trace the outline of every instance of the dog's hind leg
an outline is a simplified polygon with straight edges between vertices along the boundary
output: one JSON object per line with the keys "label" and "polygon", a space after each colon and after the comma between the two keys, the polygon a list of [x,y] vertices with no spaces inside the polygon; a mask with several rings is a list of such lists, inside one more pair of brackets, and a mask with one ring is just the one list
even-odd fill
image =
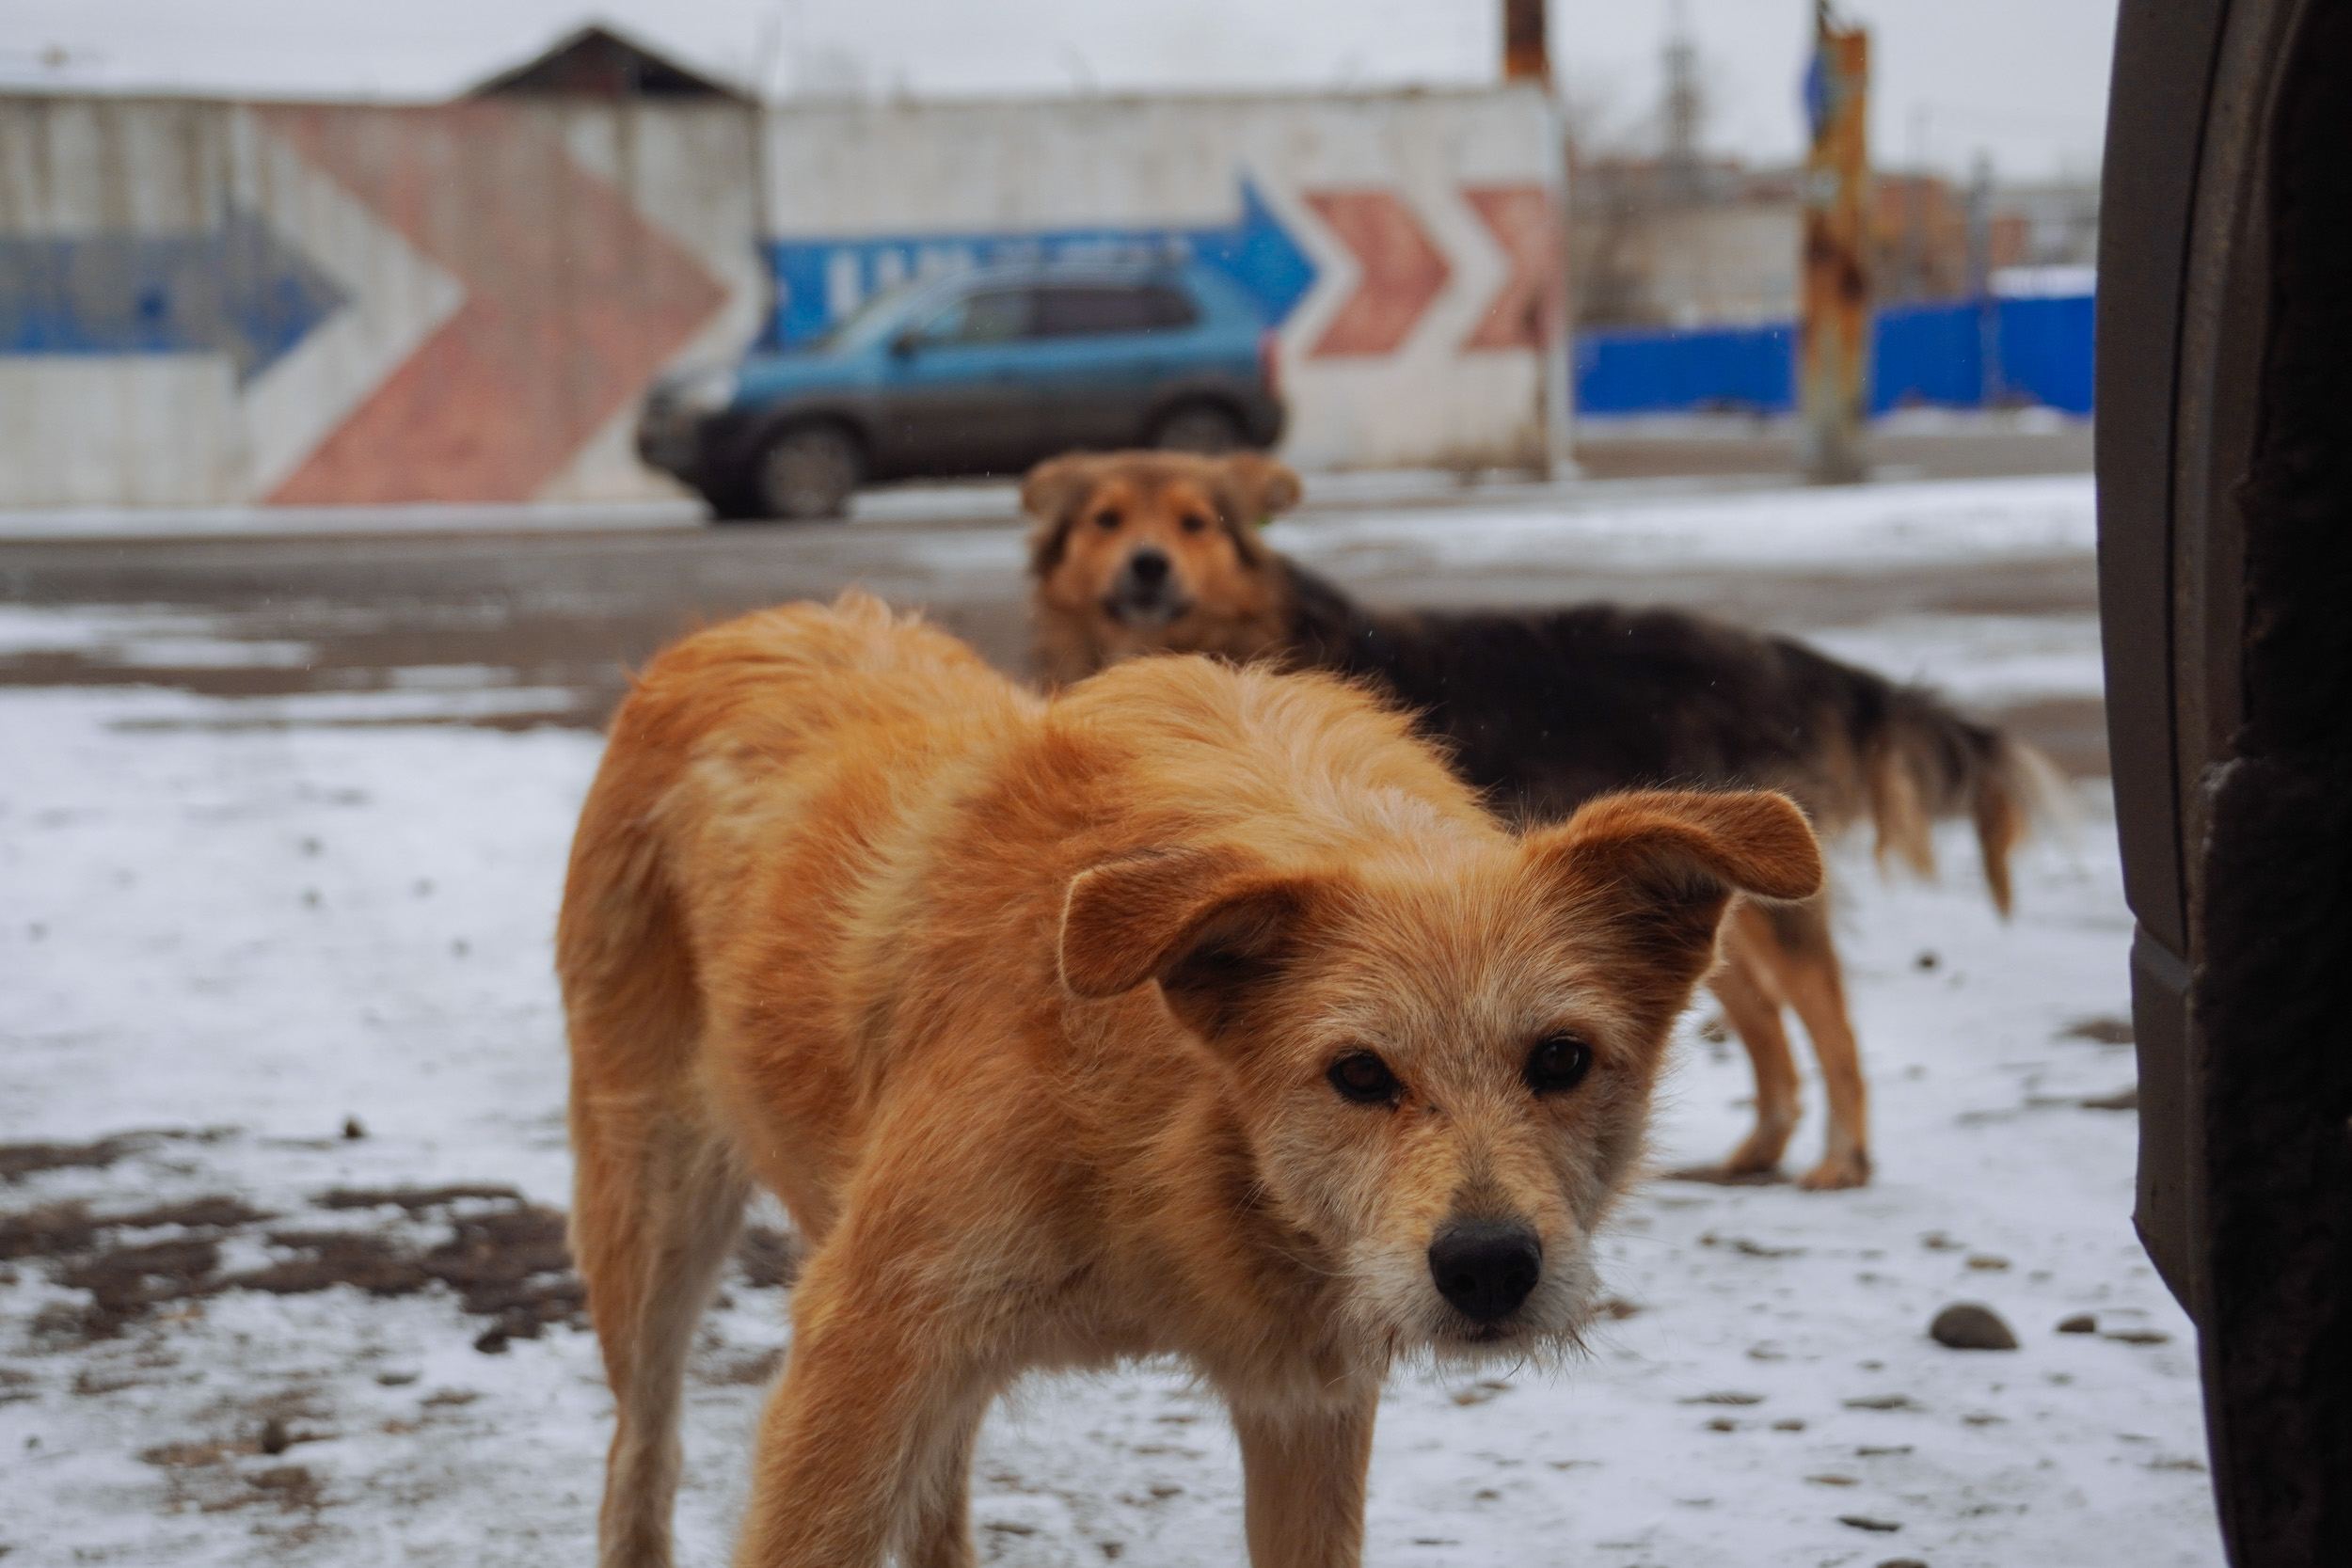
{"label": "dog's hind leg", "polygon": [[1807,1190],[1828,1190],[1865,1185],[1869,1179],[1867,1092],[1843,990],[1841,968],[1830,930],[1824,900],[1819,898],[1760,911],[1771,937],[1765,951],[1779,990],[1804,1024],[1820,1069],[1828,1113],[1822,1162],[1798,1180]]}
{"label": "dog's hind leg", "polygon": [[578,1168],[572,1236],[617,1409],[599,1525],[599,1568],[667,1568],[672,1561],[670,1522],[682,1455],[677,1428],[685,1362],[691,1337],[739,1227],[748,1189],[726,1145],[704,1132],[691,1112],[628,1096],[597,1097],[575,1092],[573,1129]]}
{"label": "dog's hind leg", "polygon": [[1246,1528],[1251,1568],[1356,1568],[1361,1558],[1365,1493],[1377,1399],[1374,1389],[1357,1400],[1301,1410],[1234,1403],[1232,1414],[1244,1463]]}
{"label": "dog's hind leg", "polygon": [[1724,1162],[1724,1175],[1756,1175],[1777,1169],[1800,1115],[1798,1073],[1782,1020],[1782,999],[1752,946],[1762,938],[1747,929],[1750,919],[1761,920],[1754,907],[1743,903],[1728,924],[1724,943],[1724,961],[1708,982],[1750,1057],[1756,1085],[1756,1126],[1748,1137]]}

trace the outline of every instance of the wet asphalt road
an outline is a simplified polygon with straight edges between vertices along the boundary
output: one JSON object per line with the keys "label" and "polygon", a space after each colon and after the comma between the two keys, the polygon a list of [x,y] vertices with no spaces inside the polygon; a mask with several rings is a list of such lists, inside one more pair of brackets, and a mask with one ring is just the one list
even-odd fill
{"label": "wet asphalt road", "polygon": [[[0,687],[160,686],[222,698],[395,691],[438,678],[530,692],[529,700],[453,711],[441,721],[598,726],[625,687],[626,670],[683,631],[760,606],[863,586],[896,604],[920,606],[1010,673],[1026,675],[1027,629],[1017,517],[1009,487],[886,499],[858,522],[795,527],[700,525],[689,517],[576,515],[577,527],[430,529],[167,539],[0,540],[0,608],[109,613],[127,609],[179,628],[197,626],[215,652],[184,657],[173,638],[80,639],[20,633],[0,649]],[[1680,606],[1796,635],[1904,616],[2085,616],[2097,610],[2092,560],[2074,557],[1956,564],[1623,571],[1514,562],[1507,571],[1397,577],[1340,568],[1344,584],[1374,604],[1528,607],[1598,599]],[[2071,698],[2021,703],[1990,712],[2080,775],[2105,772],[2104,719],[2096,700]],[[1372,485],[1314,500],[1299,526],[1392,504],[1463,509],[1525,503],[1532,487],[1501,485],[1412,492]],[[1583,504],[1689,486],[1693,493],[1786,485],[1785,475],[1714,475],[1677,481],[1631,478],[1582,484]]]}

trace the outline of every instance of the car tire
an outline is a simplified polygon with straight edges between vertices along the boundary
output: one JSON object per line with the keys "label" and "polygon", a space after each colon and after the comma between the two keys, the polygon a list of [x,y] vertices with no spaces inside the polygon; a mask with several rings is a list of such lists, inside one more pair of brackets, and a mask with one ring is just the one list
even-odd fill
{"label": "car tire", "polygon": [[1194,452],[1208,455],[1222,455],[1248,445],[1247,436],[1235,415],[1215,404],[1196,403],[1182,404],[1162,419],[1154,429],[1151,445],[1159,450]]}
{"label": "car tire", "polygon": [[752,488],[765,515],[782,520],[802,521],[842,516],[864,474],[864,455],[850,433],[834,424],[810,424],[786,430],[762,448],[752,475]]}

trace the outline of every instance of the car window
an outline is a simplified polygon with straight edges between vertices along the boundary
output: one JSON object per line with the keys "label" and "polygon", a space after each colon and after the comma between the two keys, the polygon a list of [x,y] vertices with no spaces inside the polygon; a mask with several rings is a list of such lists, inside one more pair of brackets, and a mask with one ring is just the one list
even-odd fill
{"label": "car window", "polygon": [[980,292],[953,301],[930,320],[919,334],[923,342],[934,344],[988,344],[1010,341],[1029,335],[1032,316],[1031,291],[1013,289]]}
{"label": "car window", "polygon": [[1194,305],[1182,292],[1168,286],[1073,285],[1053,286],[1038,290],[1036,335],[1043,338],[1142,333],[1191,325],[1198,319]]}
{"label": "car window", "polygon": [[879,291],[824,328],[818,335],[797,346],[808,352],[824,353],[862,345],[875,338],[877,325],[897,311],[916,285],[903,282]]}

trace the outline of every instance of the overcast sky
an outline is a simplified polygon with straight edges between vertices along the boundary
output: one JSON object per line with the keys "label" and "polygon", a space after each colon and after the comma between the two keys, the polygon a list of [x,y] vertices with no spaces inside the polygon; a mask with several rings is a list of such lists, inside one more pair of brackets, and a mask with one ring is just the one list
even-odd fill
{"label": "overcast sky", "polygon": [[[688,61],[772,90],[954,96],[1224,87],[1482,84],[1498,74],[1500,0],[8,0],[0,6],[0,83],[306,97],[439,98],[532,53],[582,21],[606,19]],[[1981,150],[2010,179],[2092,173],[2099,160],[2115,0],[1844,0],[1843,8],[1873,28],[1873,161],[1883,167],[1925,161],[1958,173]],[[1681,0],[1708,95],[1708,146],[1762,163],[1794,157],[1800,138],[1797,84],[1809,37],[1810,0]],[[1636,138],[1651,123],[1674,0],[1551,0],[1553,57],[1566,89],[1589,101],[1602,124]]]}

